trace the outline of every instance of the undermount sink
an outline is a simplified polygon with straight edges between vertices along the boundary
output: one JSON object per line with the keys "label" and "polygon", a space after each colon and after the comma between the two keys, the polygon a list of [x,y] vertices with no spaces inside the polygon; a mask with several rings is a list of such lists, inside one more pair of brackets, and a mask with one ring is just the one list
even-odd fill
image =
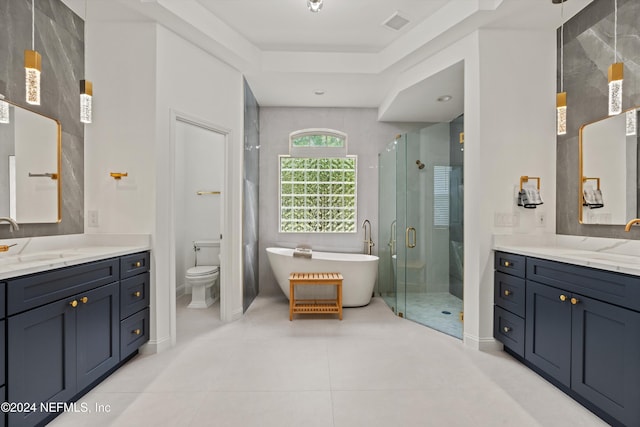
{"label": "undermount sink", "polygon": [[16,265],[34,262],[55,260],[62,259],[78,255],[78,252],[44,252],[40,253],[37,253],[21,255],[5,256],[0,256],[0,266]]}
{"label": "undermount sink", "polygon": [[568,253],[565,255],[572,257],[583,259],[587,261],[592,260],[603,261],[617,263],[640,265],[640,257],[629,255],[606,253],[599,252],[597,253]]}

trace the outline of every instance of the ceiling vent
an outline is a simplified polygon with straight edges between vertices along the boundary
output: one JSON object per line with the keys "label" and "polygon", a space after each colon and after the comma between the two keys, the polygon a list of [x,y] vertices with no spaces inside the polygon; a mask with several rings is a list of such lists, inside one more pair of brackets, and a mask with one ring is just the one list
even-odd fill
{"label": "ceiling vent", "polygon": [[382,25],[393,30],[398,31],[408,24],[410,21],[406,18],[401,15],[399,11],[397,11],[383,22]]}

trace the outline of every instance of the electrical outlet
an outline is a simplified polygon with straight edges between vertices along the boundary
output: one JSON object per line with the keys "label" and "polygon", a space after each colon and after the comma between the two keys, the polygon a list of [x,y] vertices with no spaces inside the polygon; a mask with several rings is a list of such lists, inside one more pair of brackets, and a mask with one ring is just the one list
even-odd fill
{"label": "electrical outlet", "polygon": [[536,223],[537,227],[545,227],[546,225],[546,216],[544,212],[536,212]]}
{"label": "electrical outlet", "polygon": [[88,226],[91,227],[99,227],[99,218],[98,211],[96,210],[89,210],[88,213]]}

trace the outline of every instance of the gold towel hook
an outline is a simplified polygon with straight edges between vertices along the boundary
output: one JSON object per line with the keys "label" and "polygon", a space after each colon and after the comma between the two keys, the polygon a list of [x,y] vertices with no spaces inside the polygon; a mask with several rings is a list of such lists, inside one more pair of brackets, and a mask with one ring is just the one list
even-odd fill
{"label": "gold towel hook", "polygon": [[127,177],[128,175],[128,173],[111,172],[110,175],[112,177],[116,180],[120,180],[123,177]]}

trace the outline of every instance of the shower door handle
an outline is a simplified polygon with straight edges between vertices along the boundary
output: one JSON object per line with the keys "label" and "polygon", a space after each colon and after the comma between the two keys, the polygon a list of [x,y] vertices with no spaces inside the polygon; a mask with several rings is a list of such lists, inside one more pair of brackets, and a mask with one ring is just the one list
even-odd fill
{"label": "shower door handle", "polygon": [[[407,227],[406,230],[405,235],[405,239],[406,247],[409,248],[415,248],[416,246],[416,229],[413,227]],[[414,235],[413,236],[413,241],[411,242],[410,238],[410,234]]]}

